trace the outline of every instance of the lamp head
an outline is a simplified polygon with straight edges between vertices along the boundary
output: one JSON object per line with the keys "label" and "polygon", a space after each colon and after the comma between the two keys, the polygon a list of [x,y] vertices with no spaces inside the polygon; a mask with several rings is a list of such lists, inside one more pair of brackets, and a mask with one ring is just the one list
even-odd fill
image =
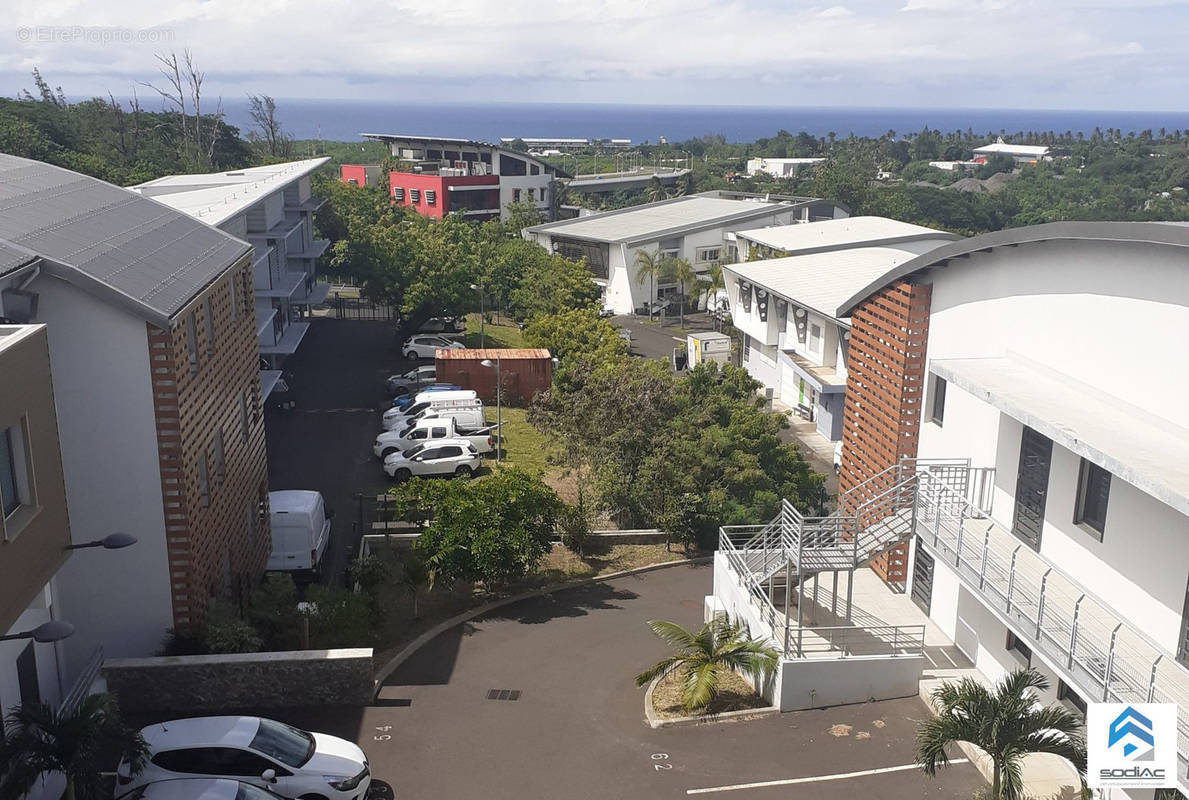
{"label": "lamp head", "polygon": [[60,620],[51,620],[35,628],[31,633],[31,637],[35,642],[42,643],[52,643],[67,638],[73,634],[74,630],[74,626],[67,622]]}

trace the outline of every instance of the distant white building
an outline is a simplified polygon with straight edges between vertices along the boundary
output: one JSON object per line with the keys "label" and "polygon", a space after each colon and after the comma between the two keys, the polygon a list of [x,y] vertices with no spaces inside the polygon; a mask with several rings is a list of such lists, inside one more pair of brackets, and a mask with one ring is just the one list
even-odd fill
{"label": "distant white building", "polygon": [[313,214],[325,201],[312,196],[310,175],[330,159],[318,158],[216,173],[170,175],[129,188],[254,245],[253,276],[259,350],[267,368],[261,373],[262,395],[266,399],[280,376],[281,362],[296,351],[310,325],[304,319],[310,307],[325,302],[330,284],[316,281],[315,264],[325,252],[330,242],[314,238]]}
{"label": "distant white building", "polygon": [[803,225],[789,225],[737,232],[736,239],[753,250],[784,256],[723,266],[724,282],[734,326],[744,334],[742,365],[780,400],[816,422],[818,432],[833,441],[841,439],[850,318],[840,312],[839,305],[878,275],[958,237],[944,232],[879,217],[854,217]]}
{"label": "distant white building", "polygon": [[1003,138],[999,137],[996,142],[973,149],[974,158],[976,161],[980,159],[984,160],[993,155],[1004,154],[1012,157],[1019,163],[1035,163],[1049,157],[1049,148],[1045,146],[1038,146],[1006,143]]}
{"label": "distant white building", "polygon": [[761,158],[749,159],[747,163],[747,175],[754,176],[763,173],[779,178],[789,178],[797,174],[801,169],[811,167],[827,159],[819,157],[809,157],[805,158]]}
{"label": "distant white building", "polygon": [[973,160],[967,161],[933,161],[929,162],[929,166],[946,171],[953,171],[957,170],[966,171],[979,167],[981,163]]}
{"label": "distant white building", "polygon": [[[604,305],[619,314],[629,314],[649,304],[675,299],[681,291],[678,283],[658,280],[655,285],[638,279],[637,256],[642,251],[657,251],[666,256],[687,258],[698,273],[705,273],[711,266],[737,259],[738,254],[729,235],[736,230],[764,225],[781,225],[847,216],[846,209],[831,201],[814,198],[767,199],[714,192],[680,197],[527,228],[522,235],[547,249],[573,259],[585,259],[596,283],[604,288]],[[692,287],[686,286],[687,296],[693,293]]]}

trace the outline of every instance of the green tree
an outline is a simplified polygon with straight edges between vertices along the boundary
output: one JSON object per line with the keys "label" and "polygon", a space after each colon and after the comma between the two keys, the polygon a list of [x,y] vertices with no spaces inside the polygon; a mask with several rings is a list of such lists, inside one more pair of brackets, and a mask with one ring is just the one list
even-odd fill
{"label": "green tree", "polygon": [[781,653],[764,639],[749,637],[741,623],[733,623],[728,617],[716,615],[713,620],[704,624],[696,631],[690,631],[670,621],[652,620],[647,623],[654,633],[675,649],[675,653],[661,660],[635,677],[637,686],[645,686],[656,678],[676,673],[680,677],[682,702],[686,711],[695,712],[705,708],[718,694],[722,678],[726,672],[748,673],[758,683],[767,678],[777,667]]}
{"label": "green tree", "polygon": [[261,584],[253,589],[250,596],[247,620],[255,634],[260,638],[262,648],[272,651],[278,651],[298,649],[301,645],[301,622],[297,606],[297,590],[292,576],[282,573],[268,573]]}
{"label": "green tree", "polygon": [[1033,669],[1019,669],[1007,674],[991,689],[969,678],[944,684],[931,695],[939,715],[920,724],[916,737],[916,759],[926,774],[934,776],[939,768],[949,764],[946,747],[961,741],[969,742],[985,752],[992,762],[991,799],[996,800],[1016,800],[1024,794],[1021,775],[1024,758],[1033,753],[1048,753],[1064,757],[1075,767],[1082,781],[1083,794],[1089,797],[1085,783],[1086,763],[1086,745],[1081,730],[1083,722],[1080,716],[1056,705],[1037,709],[1034,691],[1048,690],[1048,680]]}
{"label": "green tree", "polygon": [[616,362],[627,357],[629,346],[610,322],[600,317],[593,308],[587,307],[534,317],[524,330],[524,340],[532,346],[546,348],[559,360],[559,365],[563,370],[575,361],[598,365]]}
{"label": "green tree", "polygon": [[329,587],[316,584],[307,588],[306,601],[309,605],[311,647],[315,649],[326,649],[367,646],[374,638],[372,613],[367,600],[363,595],[338,587]]}
{"label": "green tree", "polygon": [[687,285],[694,286],[697,282],[698,276],[689,260],[683,257],[677,257],[669,260],[667,272],[669,278],[678,282],[680,287],[679,313],[680,317],[680,326],[684,328],[684,310],[686,303],[686,295],[685,291]]}
{"label": "green tree", "polygon": [[401,555],[401,583],[410,594],[412,601],[412,614],[415,619],[419,618],[419,599],[422,592],[433,588],[435,576],[432,566],[417,549],[411,548]]}
{"label": "green tree", "polygon": [[200,639],[202,646],[207,653],[245,653],[261,651],[265,642],[251,623],[240,616],[238,608],[232,603],[224,599],[216,598],[209,603],[201,626]]}
{"label": "green tree", "polygon": [[18,706],[11,711],[5,724],[5,735],[0,742],[0,798],[19,798],[31,791],[40,777],[48,772],[61,772],[66,778],[65,800],[96,800],[104,796],[102,771],[109,768],[110,753],[122,753],[134,774],[142,769],[147,758],[148,748],[141,734],[123,723],[115,697],[110,694],[93,694],[84,698],[75,709],[64,712],[41,703]]}
{"label": "green tree", "polygon": [[533,572],[550,547],[561,505],[556,493],[541,480],[511,466],[473,481],[414,481],[392,490],[399,503],[428,510],[432,517],[417,542],[416,549],[431,567],[435,581],[448,584],[458,581],[483,582],[489,586],[502,587]]}
{"label": "green tree", "polygon": [[650,179],[645,194],[646,202],[657,202],[667,198],[667,194],[659,177],[654,174]]}
{"label": "green tree", "polygon": [[637,251],[635,259],[637,281],[642,284],[648,279],[650,287],[650,294],[647,304],[650,321],[653,315],[653,310],[656,304],[656,294],[655,285],[657,278],[662,278],[665,274],[667,258],[658,248],[651,251],[643,250]]}

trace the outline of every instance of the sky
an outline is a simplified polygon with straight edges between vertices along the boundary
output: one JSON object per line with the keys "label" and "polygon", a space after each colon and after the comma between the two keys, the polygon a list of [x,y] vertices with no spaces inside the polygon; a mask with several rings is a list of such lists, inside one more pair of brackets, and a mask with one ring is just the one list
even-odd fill
{"label": "sky", "polygon": [[326,98],[423,102],[584,102],[791,106],[1051,108],[1109,110],[1185,110],[1183,79],[1189,68],[1182,32],[1189,29],[1189,0],[827,0],[821,4],[790,0],[210,0],[8,0],[0,34],[0,95],[11,96],[30,86],[33,67],[71,96],[153,94],[144,82],[161,83],[154,54],[191,50],[210,95],[266,94],[280,98]]}

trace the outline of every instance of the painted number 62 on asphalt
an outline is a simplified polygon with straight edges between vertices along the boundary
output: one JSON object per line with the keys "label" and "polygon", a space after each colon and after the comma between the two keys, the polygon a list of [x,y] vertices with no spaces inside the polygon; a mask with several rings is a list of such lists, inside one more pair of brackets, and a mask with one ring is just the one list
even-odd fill
{"label": "painted number 62 on asphalt", "polygon": [[650,756],[653,762],[654,771],[670,770],[674,767],[668,760],[670,756],[666,753],[655,753]]}

